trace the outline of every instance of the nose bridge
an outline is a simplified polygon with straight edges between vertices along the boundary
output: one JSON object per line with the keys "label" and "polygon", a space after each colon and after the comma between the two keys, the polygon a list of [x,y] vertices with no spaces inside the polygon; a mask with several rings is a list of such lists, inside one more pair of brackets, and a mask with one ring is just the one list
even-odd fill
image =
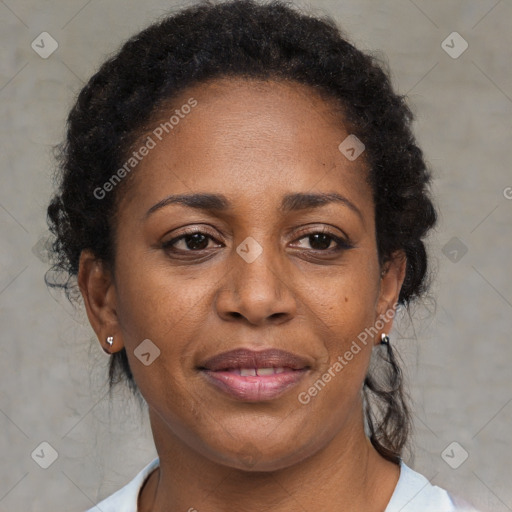
{"label": "nose bridge", "polygon": [[258,323],[270,318],[283,318],[295,314],[295,301],[286,279],[279,249],[273,240],[270,234],[257,237],[249,236],[236,246],[231,254],[229,263],[231,270],[226,277],[225,287],[218,299],[217,304],[219,314],[225,318],[230,318],[244,316],[250,323]]}
{"label": "nose bridge", "polygon": [[260,238],[261,243],[252,237],[248,237],[236,247],[236,255],[233,253],[234,277],[238,287],[243,287],[243,292],[253,291],[256,292],[259,290],[267,294],[272,288],[276,294],[280,294],[280,287],[276,281],[278,282],[279,252],[272,244],[270,237]]}

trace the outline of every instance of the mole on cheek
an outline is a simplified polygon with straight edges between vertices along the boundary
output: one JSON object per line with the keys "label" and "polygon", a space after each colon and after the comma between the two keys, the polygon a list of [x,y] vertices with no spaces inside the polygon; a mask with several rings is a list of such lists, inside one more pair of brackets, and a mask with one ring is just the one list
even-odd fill
{"label": "mole on cheek", "polygon": [[348,297],[345,296],[345,302],[348,302]]}

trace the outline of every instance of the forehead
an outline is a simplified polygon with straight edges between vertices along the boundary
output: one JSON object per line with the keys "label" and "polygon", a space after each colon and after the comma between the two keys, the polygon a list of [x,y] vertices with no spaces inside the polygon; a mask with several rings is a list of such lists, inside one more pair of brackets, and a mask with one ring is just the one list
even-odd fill
{"label": "forehead", "polygon": [[337,147],[350,135],[350,129],[344,121],[341,105],[310,87],[293,82],[285,81],[233,78],[222,78],[188,88],[155,115],[135,147],[150,139],[153,147],[138,165],[130,180],[131,184],[127,193],[127,201],[158,200],[164,193],[217,192],[233,198],[240,197],[257,201],[264,195],[280,197],[279,191],[341,191],[367,199],[371,192],[366,181],[367,172],[364,153],[355,161],[348,160]]}

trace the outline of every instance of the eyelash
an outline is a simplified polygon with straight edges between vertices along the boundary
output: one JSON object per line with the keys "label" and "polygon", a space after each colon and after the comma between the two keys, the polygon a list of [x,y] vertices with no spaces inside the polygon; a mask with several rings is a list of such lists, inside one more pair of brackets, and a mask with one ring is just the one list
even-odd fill
{"label": "eyelash", "polygon": [[[314,231],[310,231],[295,240],[298,241],[313,235],[318,234],[326,235],[334,241],[338,245],[333,249],[311,249],[311,251],[322,253],[336,253],[353,248],[355,246],[348,240],[346,240],[335,235],[325,228],[321,228]],[[191,249],[187,250],[177,249],[173,248],[173,245],[189,236],[196,234],[201,234],[218,243],[219,243],[214,236],[204,231],[192,229],[187,230],[178,237],[172,239],[161,244],[162,249],[177,253],[199,253],[208,249],[193,250]]]}

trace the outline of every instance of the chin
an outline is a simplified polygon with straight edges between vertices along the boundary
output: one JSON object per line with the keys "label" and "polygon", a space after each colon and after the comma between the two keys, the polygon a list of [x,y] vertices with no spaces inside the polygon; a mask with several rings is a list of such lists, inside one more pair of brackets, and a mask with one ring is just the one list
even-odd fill
{"label": "chin", "polygon": [[310,442],[299,439],[296,433],[281,432],[279,436],[265,434],[251,437],[246,434],[238,436],[238,444],[233,438],[225,439],[226,443],[220,442],[215,446],[211,446],[212,440],[208,438],[210,453],[206,456],[216,463],[236,469],[249,472],[270,472],[284,469],[298,463],[312,455],[322,447],[318,439]]}

